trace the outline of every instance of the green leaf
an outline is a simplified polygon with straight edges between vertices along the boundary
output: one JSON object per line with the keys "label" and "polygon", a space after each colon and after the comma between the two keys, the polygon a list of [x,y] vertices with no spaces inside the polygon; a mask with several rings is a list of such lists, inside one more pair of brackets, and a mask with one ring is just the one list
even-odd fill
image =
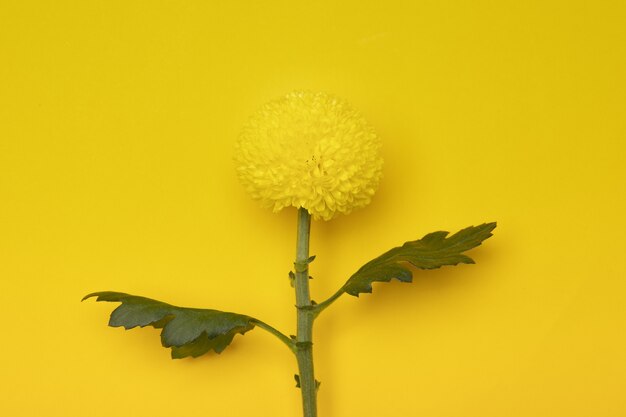
{"label": "green leaf", "polygon": [[421,239],[414,241],[407,242],[403,245],[392,249],[364,265],[354,274],[348,280],[332,299],[344,292],[357,297],[361,293],[372,293],[372,282],[388,282],[394,278],[402,282],[412,282],[412,273],[409,265],[421,269],[435,269],[447,265],[456,265],[460,263],[470,264],[475,262],[470,258],[462,253],[466,251],[480,245],[484,240],[492,236],[491,232],[496,226],[496,222],[466,228],[448,237],[448,232],[442,231],[434,232],[426,235]]}
{"label": "green leaf", "polygon": [[178,307],[148,298],[117,292],[97,292],[86,295],[83,300],[93,297],[97,297],[96,301],[118,302],[122,303],[111,314],[108,326],[117,327],[123,327],[127,330],[138,326],[143,327],[150,325],[155,328],[161,329],[161,342],[164,347],[171,348],[171,358],[176,359],[190,356],[198,357],[212,350],[220,354],[232,341],[236,334],[242,334],[254,328],[259,322],[251,317],[243,315],[215,310]]}

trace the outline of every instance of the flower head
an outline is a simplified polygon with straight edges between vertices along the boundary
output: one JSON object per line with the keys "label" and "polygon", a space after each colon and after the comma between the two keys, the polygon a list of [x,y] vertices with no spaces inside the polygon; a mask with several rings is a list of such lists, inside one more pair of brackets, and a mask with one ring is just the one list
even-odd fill
{"label": "flower head", "polygon": [[252,116],[244,127],[235,148],[235,159],[239,178],[252,197],[276,212],[288,206],[303,207],[316,219],[330,220],[339,213],[346,213],[369,204],[381,178],[383,161],[380,152],[380,140],[366,120],[344,100],[328,94],[296,91],[266,104]]}

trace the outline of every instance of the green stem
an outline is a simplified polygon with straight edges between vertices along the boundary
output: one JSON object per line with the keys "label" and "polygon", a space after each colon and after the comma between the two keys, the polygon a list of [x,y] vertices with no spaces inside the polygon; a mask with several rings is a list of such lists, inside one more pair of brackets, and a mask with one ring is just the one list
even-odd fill
{"label": "green stem", "polygon": [[314,376],[312,349],[312,329],[315,316],[310,298],[308,265],[310,261],[309,256],[309,241],[311,218],[307,210],[299,207],[298,212],[297,236],[295,270],[295,279],[294,283],[296,294],[297,320],[296,351],[296,356],[299,369],[299,375],[304,417],[317,417],[316,393],[317,385]]}
{"label": "green stem", "polygon": [[253,323],[259,327],[267,331],[275,336],[285,344],[292,352],[296,353],[296,345],[294,341],[272,326],[257,319],[253,319]]}
{"label": "green stem", "polygon": [[314,306],[314,313],[316,317],[325,309],[329,306],[335,301],[342,295],[343,295],[345,291],[344,291],[343,287],[330,297],[324,301]]}

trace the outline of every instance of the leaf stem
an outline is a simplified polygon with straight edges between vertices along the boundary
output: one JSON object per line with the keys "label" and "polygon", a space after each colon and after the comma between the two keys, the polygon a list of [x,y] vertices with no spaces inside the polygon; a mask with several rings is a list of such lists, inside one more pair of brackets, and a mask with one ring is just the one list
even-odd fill
{"label": "leaf stem", "polygon": [[316,318],[322,311],[328,307],[342,295],[345,293],[344,288],[342,287],[335,293],[327,299],[320,303],[314,306],[313,310]]}
{"label": "leaf stem", "polygon": [[280,340],[293,352],[296,353],[296,345],[294,341],[278,330],[272,326],[264,322],[257,319],[250,320],[256,325],[277,337]]}
{"label": "leaf stem", "polygon": [[316,395],[317,385],[314,375],[312,348],[312,329],[315,316],[310,298],[308,265],[312,259],[309,256],[309,242],[311,219],[310,215],[306,209],[298,208],[297,235],[295,269],[295,284],[297,316],[296,355],[299,371],[299,377],[304,417],[317,417]]}

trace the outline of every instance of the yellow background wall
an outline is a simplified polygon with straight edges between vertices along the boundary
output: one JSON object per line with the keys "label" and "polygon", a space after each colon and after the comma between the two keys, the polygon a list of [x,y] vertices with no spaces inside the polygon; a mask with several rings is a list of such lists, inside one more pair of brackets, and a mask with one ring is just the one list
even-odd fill
{"label": "yellow background wall", "polygon": [[317,320],[315,352],[321,417],[380,416],[474,417],[505,416],[626,416],[625,197],[626,2],[618,1],[320,1],[313,5],[298,1],[4,1],[0,2],[0,366],[0,416],[299,416],[299,392],[294,387],[295,362],[283,345],[260,329],[240,337],[220,356],[171,361],[153,329],[126,331],[105,327],[113,304],[78,301],[87,292],[109,289],[143,295],[186,306],[208,307],[251,314],[293,334],[295,323],[293,295],[286,276],[294,256],[295,209],[275,214],[258,208],[236,181],[231,149],[243,121],[262,103],[295,89],[323,90],[342,96],[362,111],[384,140],[385,177],[372,205],[347,217],[312,225],[313,295],[318,301],[328,296],[363,263],[393,246],[435,230],[453,230],[497,219],[496,235],[471,254],[478,264],[420,273],[413,284],[382,284],[360,299],[345,296]]}

